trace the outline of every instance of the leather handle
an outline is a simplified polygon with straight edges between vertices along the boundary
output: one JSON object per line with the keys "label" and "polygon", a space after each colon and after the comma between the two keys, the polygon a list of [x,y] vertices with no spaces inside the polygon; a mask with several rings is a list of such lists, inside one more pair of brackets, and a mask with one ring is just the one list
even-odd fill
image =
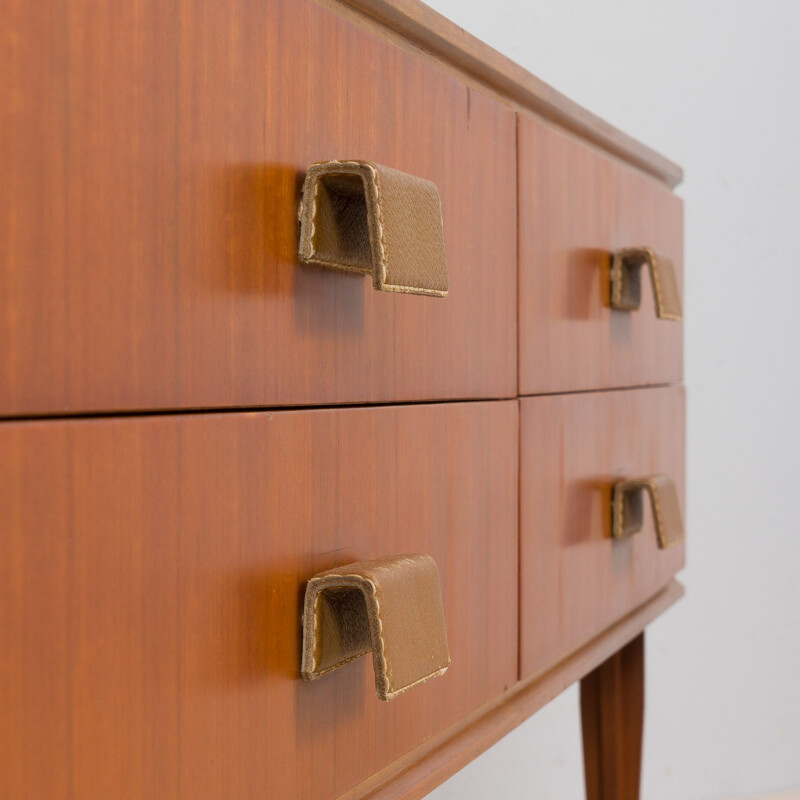
{"label": "leather handle", "polygon": [[383,291],[443,297],[448,294],[448,285],[441,206],[438,188],[430,181],[370,162],[353,160],[319,162],[310,167],[305,178],[299,212],[300,228],[299,257],[302,262],[328,268],[372,275],[374,289]]}
{"label": "leather handle", "polygon": [[684,529],[680,511],[676,487],[672,479],[665,474],[620,481],[614,484],[612,491],[612,536],[617,539],[626,538],[640,531],[643,525],[643,494],[646,490],[650,497],[659,549],[664,549],[684,540]]}
{"label": "leather handle", "polygon": [[305,594],[303,621],[302,677],[306,680],[314,680],[372,651],[377,695],[382,700],[390,700],[414,686],[444,673],[450,662],[438,571],[435,561],[429,555],[412,554],[385,557],[370,561],[357,562],[318,574],[309,581]]}
{"label": "leather handle", "polygon": [[610,274],[611,284],[610,299],[611,307],[620,310],[634,310],[640,308],[641,296],[641,267],[646,264],[649,269],[654,295],[657,316],[662,319],[675,320],[682,320],[682,305],[673,261],[668,257],[648,247],[618,249],[613,253]]}

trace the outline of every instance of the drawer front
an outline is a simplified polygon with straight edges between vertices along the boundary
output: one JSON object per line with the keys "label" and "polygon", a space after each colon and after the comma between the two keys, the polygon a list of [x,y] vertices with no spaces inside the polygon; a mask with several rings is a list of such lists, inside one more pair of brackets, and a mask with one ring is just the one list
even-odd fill
{"label": "drawer front", "polygon": [[611,488],[619,480],[659,474],[669,475],[676,484],[680,510],[684,514],[684,390],[679,387],[523,398],[520,407],[521,462],[520,467],[520,665],[522,677],[530,676],[588,641],[660,590],[684,564],[685,545],[681,543],[659,550],[649,504],[645,505],[643,530],[625,539],[611,539]]}
{"label": "drawer front", "polygon": [[[507,402],[274,413],[248,413],[4,424],[0,428],[0,726],[0,772],[5,800],[123,799],[179,800],[269,797],[333,798],[504,690],[517,675],[517,403]],[[366,656],[309,684],[300,679],[301,603],[304,584],[314,573],[357,560],[406,552],[430,553],[439,568],[452,664],[447,673],[386,703],[376,699],[372,660]]]}
{"label": "drawer front", "polygon": [[[52,1],[51,7],[27,4],[3,23],[10,32],[1,58],[9,88],[0,95],[0,336],[6,353],[0,364],[0,415],[74,411],[261,406],[514,396],[516,392],[516,164],[515,113],[358,24],[311,0],[205,3],[146,0],[132,4]],[[315,160],[367,159],[435,182],[441,195],[450,292],[446,299],[375,292],[368,278],[299,264],[297,224],[299,192],[305,170]]]}
{"label": "drawer front", "polygon": [[681,382],[683,366],[683,323],[656,317],[650,278],[645,267],[641,272],[641,307],[633,312],[610,309],[609,270],[611,253],[616,249],[647,246],[673,259],[679,290],[682,296],[683,202],[657,181],[532,117],[519,115],[519,235],[520,239],[519,318],[519,385],[521,395]]}

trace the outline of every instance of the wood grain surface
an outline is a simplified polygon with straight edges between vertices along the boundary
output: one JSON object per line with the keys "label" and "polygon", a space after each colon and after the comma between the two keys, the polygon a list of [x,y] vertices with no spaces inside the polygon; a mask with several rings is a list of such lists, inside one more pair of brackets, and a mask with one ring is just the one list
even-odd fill
{"label": "wood grain surface", "polygon": [[608,301],[608,270],[611,251],[622,247],[647,245],[673,258],[682,294],[683,204],[664,185],[543,122],[522,113],[519,118],[519,390],[522,395],[681,382],[683,373],[683,323],[656,319],[650,276],[642,274],[642,304],[637,311],[611,310]]}
{"label": "wood grain surface", "polygon": [[[366,16],[379,22],[417,46],[461,70],[501,95],[576,134],[595,145],[647,172],[673,188],[683,180],[683,171],[678,165],[616,128],[570,99],[510,59],[478,39],[419,0],[342,0],[343,4],[353,7]],[[319,0],[333,6],[338,0]]]}
{"label": "wood grain surface", "polygon": [[[0,425],[0,707],[0,770],[3,800],[224,800],[255,797],[315,799],[336,797],[501,694],[517,677],[517,402],[425,406],[14,423]],[[304,582],[316,572],[356,560],[402,552],[425,552],[434,556],[440,570],[452,664],[447,673],[385,704],[376,699],[372,663],[365,657],[309,685],[300,680],[300,608]]]}
{"label": "wood grain surface", "polygon": [[[129,410],[327,404],[512,396],[516,395],[516,189],[515,112],[418,56],[311,0],[235,0],[226,4],[177,0],[94,1],[82,0],[7,1],[0,10],[0,260],[0,416]],[[435,181],[441,193],[451,294],[445,300],[374,292],[368,279],[301,265],[296,259],[299,185],[310,162],[334,158],[366,158]]]}
{"label": "wood grain surface", "polygon": [[639,800],[641,779],[645,691],[645,636],[643,632],[581,680],[580,691],[586,794],[587,800]]}
{"label": "wood grain surface", "polygon": [[685,403],[683,387],[658,388],[525,398],[520,401],[520,673],[523,679],[570,652],[660,590],[684,564],[685,543],[658,550],[650,509],[646,510],[643,529],[626,540],[611,540],[611,488],[614,482],[626,477],[666,473],[675,480],[681,511],[685,516]]}
{"label": "wood grain surface", "polygon": [[576,651],[521,681],[479,711],[463,718],[454,726],[416,748],[393,764],[343,796],[340,800],[420,800],[441,783],[490,747],[572,684],[582,679],[626,645],[684,595],[684,588],[673,579],[666,587]]}

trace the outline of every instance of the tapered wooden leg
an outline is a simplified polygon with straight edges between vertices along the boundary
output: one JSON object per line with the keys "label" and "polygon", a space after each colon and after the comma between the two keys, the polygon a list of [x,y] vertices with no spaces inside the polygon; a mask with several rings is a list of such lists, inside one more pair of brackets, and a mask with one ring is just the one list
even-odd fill
{"label": "tapered wooden leg", "polygon": [[644,632],[583,679],[581,683],[581,711],[587,800],[638,800],[640,791],[644,707]]}

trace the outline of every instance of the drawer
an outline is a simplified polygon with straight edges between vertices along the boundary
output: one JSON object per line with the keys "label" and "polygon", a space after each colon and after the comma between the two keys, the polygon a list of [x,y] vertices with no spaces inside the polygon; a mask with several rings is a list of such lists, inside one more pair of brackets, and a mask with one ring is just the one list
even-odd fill
{"label": "drawer", "polygon": [[649,247],[673,260],[679,293],[682,298],[683,204],[665,185],[533,117],[519,115],[519,388],[522,395],[681,382],[683,367],[683,322],[657,318],[649,273],[641,267],[641,306],[635,310],[618,310],[610,308],[610,265],[612,252],[622,248]]}
{"label": "drawer", "polygon": [[[124,7],[106,0],[70,3],[68,15],[27,6],[10,20],[2,59],[9,88],[0,98],[0,287],[0,338],[5,349],[0,371],[0,415],[127,410],[332,404],[516,396],[516,169],[514,112],[366,27],[312,0],[209,3],[145,1]],[[369,278],[299,264],[297,219],[300,185],[310,163],[332,159],[367,159],[435,182],[441,194],[450,295],[444,299],[373,291]]]}
{"label": "drawer", "polygon": [[682,542],[663,549],[658,548],[650,506],[645,502],[642,531],[623,539],[612,538],[611,488],[618,481],[654,475],[668,475],[676,484],[680,514],[684,515],[684,389],[672,387],[527,398],[520,400],[520,625],[520,673],[524,679],[578,648],[659,591],[684,564],[685,546]]}
{"label": "drawer", "polygon": [[[9,423],[0,426],[0,721],[0,771],[6,800],[124,799],[333,798],[503,691],[517,675],[517,402],[446,405]],[[363,657],[309,684],[300,679],[302,593],[306,581],[317,572],[357,560],[406,552],[429,553],[438,563],[452,663],[447,673],[384,703],[377,699],[371,658]]]}

